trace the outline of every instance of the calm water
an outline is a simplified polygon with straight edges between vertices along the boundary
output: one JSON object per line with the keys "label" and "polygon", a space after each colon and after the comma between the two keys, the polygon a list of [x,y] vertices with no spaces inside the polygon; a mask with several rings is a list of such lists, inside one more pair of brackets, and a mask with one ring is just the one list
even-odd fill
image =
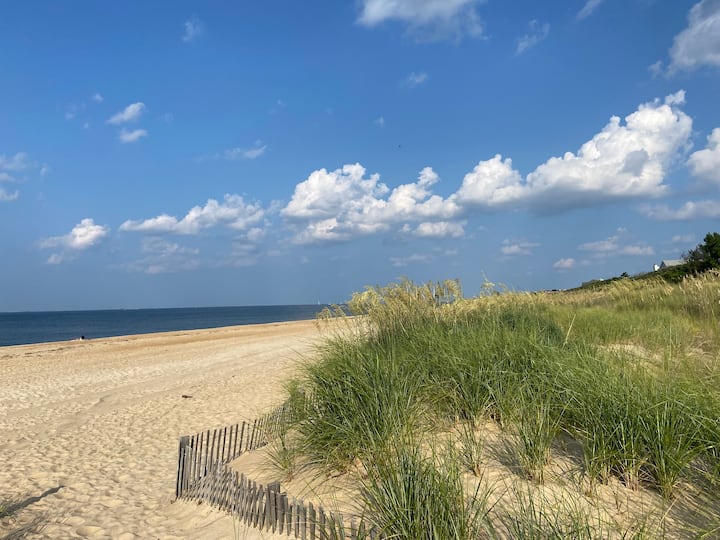
{"label": "calm water", "polygon": [[115,336],[251,324],[313,319],[324,306],[320,305],[286,305],[282,306],[260,306],[120,310],[0,313],[0,346],[36,343],[75,339],[83,336],[88,339]]}

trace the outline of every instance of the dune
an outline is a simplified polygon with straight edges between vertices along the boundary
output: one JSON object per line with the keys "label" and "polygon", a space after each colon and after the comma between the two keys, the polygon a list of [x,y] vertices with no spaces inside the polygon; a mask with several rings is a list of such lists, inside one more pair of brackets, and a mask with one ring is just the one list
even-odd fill
{"label": "dune", "polygon": [[12,516],[0,519],[0,537],[22,528],[34,529],[29,538],[242,538],[250,540],[275,536],[243,527],[228,516],[205,505],[174,500],[178,437],[187,434],[254,418],[282,402],[282,382],[292,375],[299,360],[311,353],[320,333],[313,320],[6,347],[0,348],[0,454],[4,465],[0,468],[0,499],[14,511]]}

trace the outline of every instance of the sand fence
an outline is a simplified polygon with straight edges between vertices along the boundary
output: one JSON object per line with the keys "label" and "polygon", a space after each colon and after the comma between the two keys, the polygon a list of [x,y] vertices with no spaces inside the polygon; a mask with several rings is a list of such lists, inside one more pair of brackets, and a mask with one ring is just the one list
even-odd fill
{"label": "sand fence", "polygon": [[281,407],[274,411],[251,422],[244,422],[180,438],[176,487],[176,497],[206,503],[230,514],[248,526],[305,540],[382,539],[381,535],[371,528],[360,518],[327,511],[321,506],[316,506],[282,492],[279,482],[262,485],[231,468],[229,464],[242,454],[265,446],[279,432],[284,421],[285,409]]}

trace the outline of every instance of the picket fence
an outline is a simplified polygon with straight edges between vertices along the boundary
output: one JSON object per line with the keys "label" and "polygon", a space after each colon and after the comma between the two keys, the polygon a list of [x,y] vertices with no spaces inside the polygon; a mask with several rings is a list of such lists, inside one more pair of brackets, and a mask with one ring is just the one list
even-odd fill
{"label": "picket fence", "polygon": [[280,482],[263,485],[230,468],[229,464],[243,453],[265,446],[278,432],[284,420],[285,411],[282,407],[250,423],[244,422],[180,438],[176,487],[176,497],[180,499],[202,501],[232,515],[248,526],[305,540],[362,540],[366,539],[379,540],[385,538],[356,516],[346,516],[328,511],[321,506],[292,497],[281,491]]}

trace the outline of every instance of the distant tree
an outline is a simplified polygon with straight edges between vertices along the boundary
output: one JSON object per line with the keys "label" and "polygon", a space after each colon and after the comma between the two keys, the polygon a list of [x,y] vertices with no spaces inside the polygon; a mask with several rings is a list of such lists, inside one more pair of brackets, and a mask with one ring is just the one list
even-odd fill
{"label": "distant tree", "polygon": [[628,273],[627,272],[623,272],[620,276],[620,278],[628,278],[630,277]]}
{"label": "distant tree", "polygon": [[695,248],[687,253],[684,258],[690,270],[696,272],[702,272],[712,268],[720,268],[720,233],[714,232],[706,234],[704,241]]}

